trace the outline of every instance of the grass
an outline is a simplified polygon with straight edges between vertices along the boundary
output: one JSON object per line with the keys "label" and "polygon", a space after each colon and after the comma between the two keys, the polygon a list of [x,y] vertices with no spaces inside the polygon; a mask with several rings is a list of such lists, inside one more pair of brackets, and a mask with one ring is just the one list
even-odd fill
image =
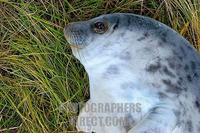
{"label": "grass", "polygon": [[63,34],[63,26],[72,21],[86,20],[104,13],[125,12],[130,12],[152,17],[168,25],[185,37],[200,51],[200,0],[119,0],[109,0],[105,1],[101,0],[37,0],[14,0],[10,1],[6,0],[0,0],[0,22],[1,28],[0,35],[0,132],[17,132],[21,133],[32,132],[36,133],[39,132],[53,133],[64,132],[76,132],[75,124],[69,122],[71,118],[78,115],[71,110],[65,108],[64,104],[75,102],[85,101],[89,98],[88,83],[88,78],[83,68],[73,56],[68,45],[67,46]]}

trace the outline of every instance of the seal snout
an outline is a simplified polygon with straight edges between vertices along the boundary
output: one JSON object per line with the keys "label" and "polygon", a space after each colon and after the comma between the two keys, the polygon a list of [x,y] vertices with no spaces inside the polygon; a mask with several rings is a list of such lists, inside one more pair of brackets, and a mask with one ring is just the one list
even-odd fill
{"label": "seal snout", "polygon": [[70,29],[69,31],[70,24],[69,24],[65,26],[64,29],[64,35],[67,40],[69,39],[69,36],[70,32],[69,34]]}
{"label": "seal snout", "polygon": [[74,29],[75,29],[72,23],[67,24],[64,28],[64,35],[67,40],[68,42],[73,34]]}
{"label": "seal snout", "polygon": [[86,41],[87,34],[87,30],[86,29],[87,25],[81,22],[76,22],[74,23],[69,23],[69,24],[65,26],[64,31],[64,35],[66,39],[69,43],[70,45],[81,46],[85,45]]}

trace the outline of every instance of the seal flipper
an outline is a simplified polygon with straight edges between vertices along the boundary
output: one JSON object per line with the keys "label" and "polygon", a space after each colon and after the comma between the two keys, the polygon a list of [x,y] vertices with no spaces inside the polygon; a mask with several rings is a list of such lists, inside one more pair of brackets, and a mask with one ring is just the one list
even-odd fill
{"label": "seal flipper", "polygon": [[177,121],[177,120],[176,116],[172,110],[174,110],[169,106],[171,105],[166,106],[162,106],[158,105],[159,106],[154,107],[147,113],[146,117],[145,117],[134,127],[129,130],[128,133],[169,133],[173,132],[174,129],[176,129]]}

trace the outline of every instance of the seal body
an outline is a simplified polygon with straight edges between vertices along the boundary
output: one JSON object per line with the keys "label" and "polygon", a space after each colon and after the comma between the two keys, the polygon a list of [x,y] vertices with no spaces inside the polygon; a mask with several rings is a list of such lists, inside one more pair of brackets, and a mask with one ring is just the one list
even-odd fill
{"label": "seal body", "polygon": [[[90,99],[79,115],[77,125],[77,129],[84,132],[111,133],[196,133],[200,133],[200,56],[190,43],[176,32],[170,28],[163,24],[150,18],[132,14],[115,13],[117,14],[111,14],[103,15],[93,19],[86,21],[72,23],[66,26],[64,30],[65,36],[71,47],[74,55],[83,65],[88,73],[90,85]],[[102,109],[105,104],[111,105],[114,103],[133,103],[140,105],[140,110],[130,112],[131,108],[126,109],[129,111],[116,112],[109,112],[85,111],[84,109],[94,103],[98,104],[102,104]],[[120,124],[112,125],[113,120],[110,125],[104,123],[108,117],[111,118],[125,118],[122,120],[129,121],[125,125]],[[95,124],[88,123],[84,125],[79,123],[85,117],[96,117],[101,119],[96,120]],[[116,110],[123,106],[115,106]]]}

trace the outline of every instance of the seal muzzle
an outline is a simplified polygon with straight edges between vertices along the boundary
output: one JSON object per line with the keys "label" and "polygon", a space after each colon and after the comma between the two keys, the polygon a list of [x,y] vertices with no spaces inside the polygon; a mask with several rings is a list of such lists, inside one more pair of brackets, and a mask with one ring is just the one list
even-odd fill
{"label": "seal muzzle", "polygon": [[87,24],[86,24],[83,22],[74,22],[76,23],[71,23],[65,26],[64,31],[64,35],[69,44],[72,46],[80,48],[86,45],[87,30],[86,26],[87,28]]}

